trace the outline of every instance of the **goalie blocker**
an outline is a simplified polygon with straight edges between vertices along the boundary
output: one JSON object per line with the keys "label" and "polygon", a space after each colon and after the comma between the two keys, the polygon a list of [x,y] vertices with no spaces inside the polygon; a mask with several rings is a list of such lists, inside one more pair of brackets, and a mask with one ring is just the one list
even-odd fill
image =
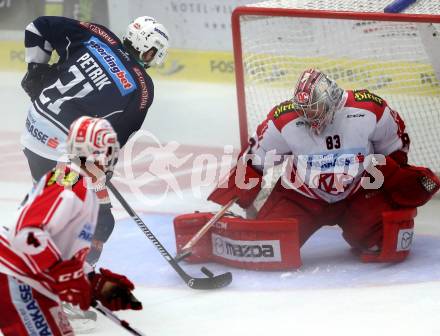
{"label": "goalie blocker", "polygon": [[[234,267],[253,270],[272,271],[298,268],[302,265],[300,251],[298,229],[298,222],[294,219],[251,220],[229,215],[219,220],[197,244],[193,247],[191,256],[184,259],[190,263],[215,262]],[[416,209],[409,209],[390,211],[382,213],[383,223],[383,234],[382,245],[378,251],[362,251],[359,258],[364,262],[399,262],[405,260],[409,253],[411,247],[413,236],[414,219],[416,215]],[[180,215],[174,219],[177,252],[180,253],[183,247],[198,231],[204,225],[213,217],[212,213],[197,213]]]}

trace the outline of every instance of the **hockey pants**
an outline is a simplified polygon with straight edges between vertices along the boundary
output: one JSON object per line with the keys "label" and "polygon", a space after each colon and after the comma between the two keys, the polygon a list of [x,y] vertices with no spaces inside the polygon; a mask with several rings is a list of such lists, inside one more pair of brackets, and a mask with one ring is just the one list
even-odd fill
{"label": "hockey pants", "polygon": [[331,204],[318,200],[306,197],[293,190],[283,188],[279,181],[270,196],[257,214],[257,219],[296,218],[299,224],[299,237],[300,247],[304,244],[313,233],[323,226],[328,225],[339,225],[343,232],[342,234],[345,240],[354,248],[363,250],[375,246],[381,246],[382,238],[382,213],[392,209],[392,205],[387,199],[381,190],[376,190],[372,191],[361,189],[354,195],[347,199]]}
{"label": "hockey pants", "polygon": [[63,311],[59,303],[45,296],[26,284],[18,280],[11,276],[0,273],[0,295],[1,299],[0,310],[0,328],[4,336],[48,335],[59,336],[59,335],[68,336],[73,335],[73,331],[66,316]]}

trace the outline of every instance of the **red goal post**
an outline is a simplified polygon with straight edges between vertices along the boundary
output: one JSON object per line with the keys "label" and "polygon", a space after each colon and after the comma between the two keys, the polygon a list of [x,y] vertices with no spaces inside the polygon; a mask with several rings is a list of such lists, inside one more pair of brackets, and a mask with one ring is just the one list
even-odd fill
{"label": "red goal post", "polygon": [[[301,8],[294,8],[295,3],[304,3],[304,0],[279,0],[238,7],[233,11],[232,18],[233,43],[241,146],[246,147],[249,137],[274,105],[290,98],[298,76],[304,68],[315,67],[327,73],[346,89],[369,89],[382,97],[404,117],[412,142],[410,153],[410,163],[427,166],[440,174],[440,37],[440,3],[411,9],[411,13],[393,14],[379,12],[389,1],[375,1],[383,7],[367,8],[355,4],[367,4],[361,0],[317,0],[308,2],[318,6],[321,1],[325,6],[332,2],[340,5],[324,9],[308,8],[302,4]],[[351,11],[340,9],[350,5]],[[287,4],[279,8],[280,3]]]}

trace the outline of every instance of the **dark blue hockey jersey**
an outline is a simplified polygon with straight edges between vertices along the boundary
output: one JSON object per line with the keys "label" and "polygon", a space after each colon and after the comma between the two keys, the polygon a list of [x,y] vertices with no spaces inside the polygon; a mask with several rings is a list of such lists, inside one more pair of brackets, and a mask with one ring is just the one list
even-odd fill
{"label": "dark blue hockey jersey", "polygon": [[[26,147],[34,147],[29,144],[31,140],[52,148],[65,139],[60,132],[67,134],[70,124],[79,117],[85,115],[104,118],[109,120],[117,133],[121,146],[125,144],[131,134],[139,129],[153,100],[154,90],[152,81],[141,65],[125,51],[121,41],[106,27],[96,24],[77,21],[69,18],[44,16],[38,18],[25,29],[26,62],[47,63],[53,50],[58,53],[59,58],[53,78],[47,84],[33,104],[33,108],[26,122],[28,140],[23,143]],[[49,131],[50,127],[58,128],[57,132]],[[37,148],[36,153],[48,157]],[[37,139],[34,134],[42,135]],[[46,143],[40,140],[46,138]]]}

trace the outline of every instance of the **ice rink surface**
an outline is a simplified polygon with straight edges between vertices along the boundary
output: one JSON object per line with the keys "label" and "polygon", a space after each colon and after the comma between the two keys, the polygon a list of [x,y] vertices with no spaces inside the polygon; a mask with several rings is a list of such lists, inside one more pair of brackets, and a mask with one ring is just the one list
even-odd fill
{"label": "ice rink surface", "polygon": [[[231,270],[235,279],[229,287],[215,291],[196,291],[187,287],[114,199],[114,211],[117,221],[115,230],[104,250],[100,265],[125,274],[134,280],[137,287],[135,294],[144,302],[143,312],[124,312],[118,314],[147,335],[175,336],[234,335],[348,335],[412,335],[440,336],[440,203],[438,199],[420,209],[416,222],[416,234],[411,255],[406,262],[394,265],[360,263],[343,240],[338,229],[333,227],[322,229],[306,243],[302,251],[303,267],[297,271],[285,272],[256,272],[233,269],[213,264],[206,265],[216,274]],[[234,86],[183,82],[156,82],[155,100],[143,127],[150,147],[159,147],[174,141],[178,142],[177,156],[181,158],[192,153],[210,153],[218,157],[224,144],[231,144],[238,150],[239,144]],[[212,187],[190,182],[196,171],[202,169],[192,158],[172,172],[179,182],[179,190],[166,192],[166,176],[145,176],[142,166],[153,158],[136,147],[131,160],[136,163],[132,179],[142,182],[138,189],[143,197],[137,196],[123,185],[129,177],[123,165],[131,159],[124,153],[115,176],[115,183],[161,242],[174,255],[175,247],[172,219],[175,215],[200,210],[217,210],[216,206],[203,201]],[[13,220],[16,207],[32,184],[24,157],[20,152],[19,137],[29,102],[20,88],[21,73],[1,73],[0,78],[0,96],[2,119],[0,126],[0,147],[3,151],[0,167],[0,209],[3,223]],[[125,331],[100,316],[94,335],[126,335]],[[182,267],[191,275],[200,276],[200,266],[182,263]]]}

